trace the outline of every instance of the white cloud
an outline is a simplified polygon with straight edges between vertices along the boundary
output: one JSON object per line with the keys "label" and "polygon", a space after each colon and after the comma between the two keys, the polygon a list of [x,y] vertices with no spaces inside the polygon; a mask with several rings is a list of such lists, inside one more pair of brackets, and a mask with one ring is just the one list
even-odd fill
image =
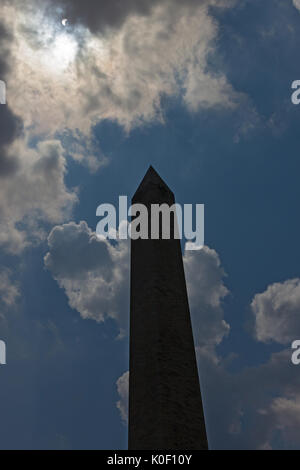
{"label": "white cloud", "polygon": [[300,318],[299,314],[300,308],[300,279],[296,278],[280,283],[275,283],[271,285],[262,293],[256,294],[251,304],[251,306],[255,319],[255,333],[258,340],[263,342],[267,342],[272,340],[282,344],[287,344],[300,337]]}
{"label": "white cloud", "polygon": [[129,387],[129,371],[127,371],[120,377],[119,378],[116,383],[117,387],[117,390],[120,397],[120,399],[117,403],[117,408],[119,409],[123,422],[126,423],[128,422],[128,409]]}
{"label": "white cloud", "polygon": [[43,238],[44,234],[38,222],[42,220],[51,223],[58,223],[63,221],[65,217],[70,216],[72,208],[77,199],[76,194],[66,188],[64,181],[66,170],[66,162],[61,144],[54,140],[41,142],[36,149],[28,149],[23,140],[18,140],[13,144],[11,151],[19,155],[19,166],[16,172],[9,178],[2,178],[0,189],[0,211],[1,215],[0,232],[0,244],[13,253],[18,253],[34,239]]}
{"label": "white cloud", "polygon": [[116,319],[121,332],[127,328],[129,303],[129,258],[128,245],[126,241],[113,245],[105,240],[99,240],[96,235],[83,220],[80,224],[70,223],[54,227],[48,237],[49,251],[45,257],[45,265],[51,272],[53,276],[64,290],[68,298],[70,306],[75,309],[81,314],[82,318],[95,320],[101,322],[108,318]]}
{"label": "white cloud", "polygon": [[229,293],[223,282],[225,274],[220,262],[219,257],[215,250],[209,248],[206,245],[202,250],[196,251],[186,251],[184,257],[184,262],[189,302],[193,324],[193,328],[196,348],[203,354],[209,354],[216,359],[215,354],[215,348],[229,332],[230,326],[225,322],[222,305],[222,301]]}
{"label": "white cloud", "polygon": [[300,0],[293,0],[293,4],[299,11],[300,9]]}

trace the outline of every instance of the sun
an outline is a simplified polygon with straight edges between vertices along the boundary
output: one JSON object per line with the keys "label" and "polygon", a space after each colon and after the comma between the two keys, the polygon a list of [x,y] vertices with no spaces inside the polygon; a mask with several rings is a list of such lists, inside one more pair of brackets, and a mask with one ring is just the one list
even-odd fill
{"label": "sun", "polygon": [[47,54],[45,58],[48,64],[51,68],[55,68],[59,71],[66,70],[70,64],[74,62],[78,48],[78,45],[76,39],[70,35],[62,33],[63,34],[58,34],[50,45]]}
{"label": "sun", "polygon": [[45,72],[53,75],[65,73],[75,62],[78,49],[78,43],[75,28],[68,28],[68,19],[64,18],[58,23],[56,18],[47,17],[37,12],[36,15],[32,15],[29,19],[26,16],[26,25],[30,33],[29,41],[23,40],[20,46],[21,50],[23,56],[32,67],[40,67]]}
{"label": "sun", "polygon": [[23,56],[27,58],[27,62],[33,67],[38,67],[45,71],[54,75],[66,72],[72,64],[74,64],[78,50],[78,44],[76,39],[73,35],[63,32],[59,32],[55,31],[53,34],[43,35],[39,36],[40,44],[38,49],[33,49],[27,44],[23,44]]}

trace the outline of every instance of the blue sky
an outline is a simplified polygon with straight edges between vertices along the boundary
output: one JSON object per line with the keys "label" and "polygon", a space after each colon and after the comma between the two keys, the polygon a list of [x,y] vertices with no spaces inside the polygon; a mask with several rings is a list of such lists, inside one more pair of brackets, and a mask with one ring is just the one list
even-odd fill
{"label": "blue sky", "polygon": [[[16,78],[27,69],[13,40],[7,66],[0,69],[7,83],[9,99],[5,112],[23,120],[23,131],[8,143],[0,139],[3,168],[3,226],[0,230],[1,255],[0,288],[0,337],[7,345],[7,366],[0,366],[0,448],[126,449],[127,429],[119,409],[125,411],[128,358],[128,247],[120,245],[120,256],[95,240],[96,207],[103,202],[117,204],[119,194],[131,197],[151,163],[174,192],[178,203],[205,203],[205,251],[184,256],[210,448],[254,448],[299,449],[300,405],[298,369],[291,362],[291,341],[300,338],[300,283],[299,250],[300,227],[298,214],[300,161],[299,156],[298,107],[291,103],[291,83],[300,77],[300,66],[297,60],[300,32],[300,12],[290,0],[222,2],[207,1],[202,8],[191,0],[184,7],[159,1],[141,13],[132,6],[116,16],[107,16],[107,24],[96,24],[81,13],[77,3],[54,2],[57,9],[50,13],[37,2],[45,29],[56,35],[61,11],[70,17],[69,35],[85,43],[75,57],[66,55],[72,48],[68,41],[63,60],[70,60],[70,67],[52,75],[35,62],[42,39],[33,29],[35,17],[26,31],[21,26],[30,13],[17,2],[7,5],[1,23],[15,38],[32,45],[30,87],[25,74],[23,101],[17,93],[18,81],[10,72],[16,67]],[[104,68],[93,75],[86,46],[91,36],[102,41],[104,53],[111,57],[104,74],[117,82],[99,85]],[[146,43],[131,44],[149,21],[165,28],[166,40],[161,30]],[[61,88],[71,76],[72,60],[89,73],[78,76],[78,83],[86,89]],[[149,45],[153,48],[169,47],[170,64],[160,53],[148,56]],[[173,60],[174,45],[185,33],[186,21],[192,34],[178,48]],[[19,160],[16,169],[8,172],[6,162],[15,157]],[[119,61],[116,65],[110,46],[122,43],[127,46],[114,52]],[[0,55],[7,49],[6,35],[0,33]],[[45,98],[43,84],[48,72],[51,93]],[[38,108],[29,89],[38,89]],[[17,11],[18,26],[10,20]],[[62,138],[66,127],[71,137]],[[169,81],[173,68],[175,78]],[[125,333],[119,338],[120,327]]]}

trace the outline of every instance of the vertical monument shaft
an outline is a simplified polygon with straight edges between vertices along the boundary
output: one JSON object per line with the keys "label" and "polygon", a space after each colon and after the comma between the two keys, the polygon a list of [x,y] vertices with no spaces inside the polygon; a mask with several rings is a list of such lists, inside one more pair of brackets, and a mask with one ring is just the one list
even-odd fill
{"label": "vertical monument shaft", "polygon": [[[154,240],[150,239],[131,240],[131,283],[129,405],[129,450],[182,450],[207,449],[207,441],[200,388],[199,383],[183,265],[180,240],[172,238],[168,240],[162,239]],[[132,200],[133,204],[138,203],[145,204],[150,215],[151,204],[166,204],[170,206],[175,203],[174,195],[152,167],[150,167]]]}

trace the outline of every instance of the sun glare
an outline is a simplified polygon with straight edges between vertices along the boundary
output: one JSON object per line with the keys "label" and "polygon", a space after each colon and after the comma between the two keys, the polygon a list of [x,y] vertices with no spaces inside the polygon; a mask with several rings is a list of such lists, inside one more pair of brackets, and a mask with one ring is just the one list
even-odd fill
{"label": "sun glare", "polygon": [[45,63],[52,68],[56,68],[58,71],[62,71],[68,68],[68,67],[75,59],[78,47],[76,40],[72,36],[63,33],[56,36],[47,53],[45,56]]}
{"label": "sun glare", "polygon": [[27,62],[33,66],[37,66],[49,71],[53,74],[65,72],[72,64],[75,60],[78,49],[78,44],[74,32],[70,31],[66,31],[65,25],[59,24],[50,19],[41,21],[38,15],[30,18],[31,21],[26,25],[31,34],[28,41],[24,36],[25,41],[21,42],[20,46],[22,50],[23,56],[27,58]]}

